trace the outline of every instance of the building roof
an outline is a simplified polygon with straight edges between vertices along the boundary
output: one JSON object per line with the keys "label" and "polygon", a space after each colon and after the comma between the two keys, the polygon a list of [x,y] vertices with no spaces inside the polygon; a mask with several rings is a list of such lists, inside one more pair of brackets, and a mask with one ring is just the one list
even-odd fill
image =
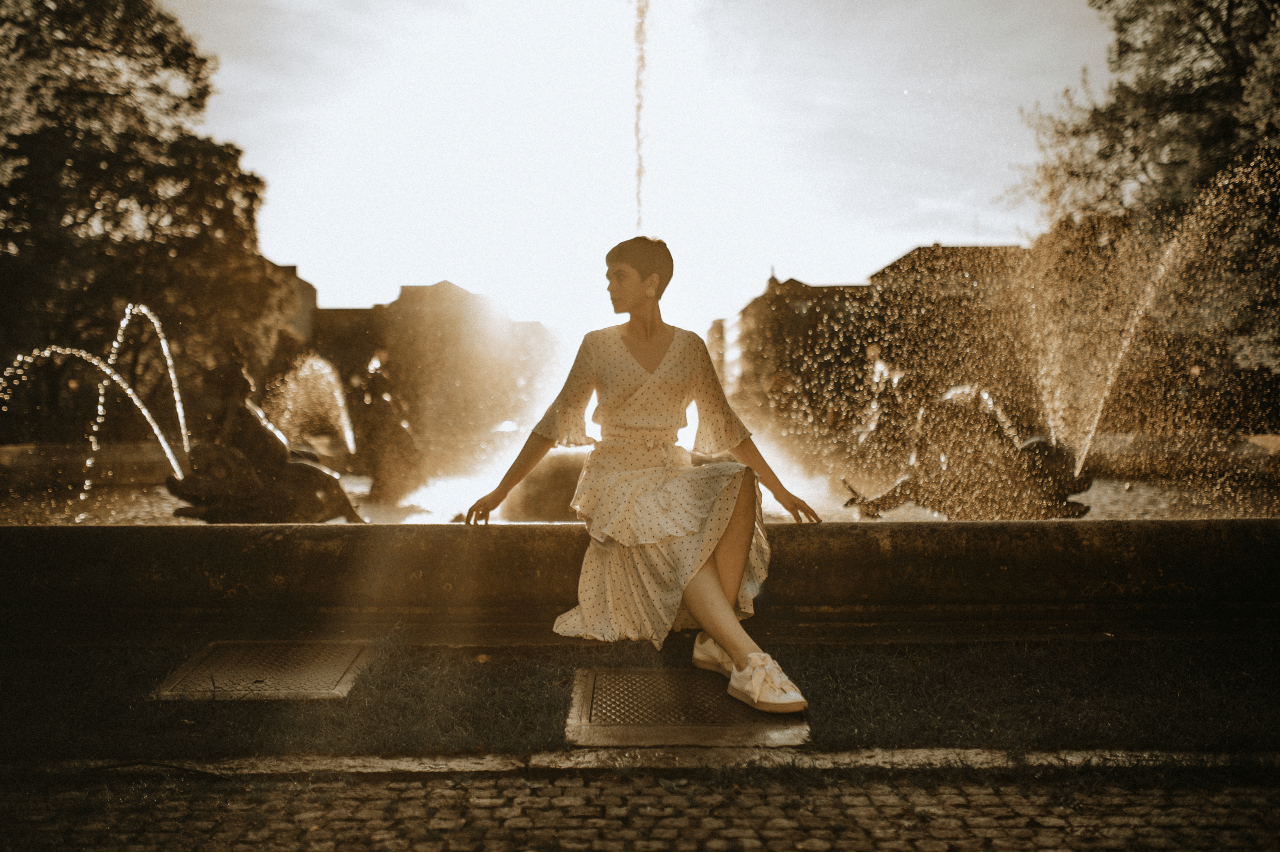
{"label": "building roof", "polygon": [[869,277],[872,285],[898,278],[928,278],[935,281],[948,281],[1010,274],[1024,262],[1030,250],[1020,246],[944,246],[935,243],[931,246],[917,247]]}

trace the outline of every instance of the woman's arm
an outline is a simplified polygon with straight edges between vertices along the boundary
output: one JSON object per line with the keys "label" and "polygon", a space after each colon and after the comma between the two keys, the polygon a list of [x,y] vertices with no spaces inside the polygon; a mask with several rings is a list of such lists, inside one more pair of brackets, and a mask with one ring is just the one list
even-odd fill
{"label": "woman's arm", "polygon": [[479,499],[468,511],[466,518],[466,524],[483,522],[488,525],[490,513],[500,505],[514,487],[520,483],[536,466],[555,444],[554,440],[532,432],[519,454],[495,490]]}
{"label": "woman's arm", "polygon": [[792,515],[796,522],[810,521],[815,522],[821,521],[817,514],[804,502],[785,489],[776,475],[771,469],[749,436],[729,451],[735,459],[753,469],[757,475],[762,485],[770,491],[778,502]]}
{"label": "woman's arm", "polygon": [[563,387],[543,417],[534,428],[519,454],[496,489],[478,500],[467,512],[466,524],[489,522],[489,515],[534,468],[557,442],[569,445],[587,444],[591,441],[584,429],[585,411],[596,385],[591,346],[592,335],[588,334],[583,340]]}

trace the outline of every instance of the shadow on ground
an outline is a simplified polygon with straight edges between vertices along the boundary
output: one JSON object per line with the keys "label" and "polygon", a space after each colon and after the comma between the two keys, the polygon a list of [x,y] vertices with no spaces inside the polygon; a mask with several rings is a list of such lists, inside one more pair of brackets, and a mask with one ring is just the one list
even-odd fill
{"label": "shadow on ground", "polygon": [[[14,649],[0,667],[6,690],[0,698],[0,761],[54,760],[67,758],[196,759],[305,753],[327,755],[427,755],[492,752],[522,754],[561,747],[575,668],[688,666],[691,635],[675,635],[661,652],[641,643],[482,649],[455,649],[406,645],[393,636],[376,642],[377,657],[346,699],[332,701],[236,702],[153,701],[147,697],[195,648],[62,647]],[[811,748],[818,750],[936,747],[1014,750],[1087,749],[1156,749],[1235,753],[1280,751],[1280,657],[1274,632],[1260,631],[1227,636],[1093,642],[774,646],[770,648],[810,699]]]}

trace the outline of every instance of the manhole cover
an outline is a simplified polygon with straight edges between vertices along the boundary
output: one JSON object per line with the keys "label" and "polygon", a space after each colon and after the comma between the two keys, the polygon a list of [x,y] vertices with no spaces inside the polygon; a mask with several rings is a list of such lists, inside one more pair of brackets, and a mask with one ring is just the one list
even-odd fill
{"label": "manhole cover", "polygon": [[156,699],[209,700],[282,699],[336,699],[346,697],[358,673],[368,663],[368,645],[361,642],[257,642],[221,641],[209,644],[174,672],[151,696]]}
{"label": "manhole cover", "polygon": [[577,670],[572,702],[566,725],[566,741],[578,746],[647,746],[670,745],[729,746],[797,746],[808,741],[809,727],[801,714],[777,715],[756,711],[728,695],[726,678],[717,674],[693,668],[644,670],[628,669]]}

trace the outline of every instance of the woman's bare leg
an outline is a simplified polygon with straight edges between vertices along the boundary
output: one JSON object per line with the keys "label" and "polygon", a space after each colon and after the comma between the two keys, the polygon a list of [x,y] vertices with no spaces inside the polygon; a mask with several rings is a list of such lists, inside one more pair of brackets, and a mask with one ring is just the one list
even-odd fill
{"label": "woman's bare leg", "polygon": [[685,588],[684,603],[691,615],[714,640],[732,657],[737,668],[746,668],[748,654],[762,651],[743,629],[736,615],[736,602],[754,531],[756,507],[755,475],[748,468],[729,523],[711,557]]}
{"label": "woman's bare leg", "polygon": [[756,517],[757,480],[753,471],[748,468],[744,473],[743,479],[731,518],[713,552],[714,561],[726,599],[731,607],[735,609],[754,533]]}
{"label": "woman's bare leg", "polygon": [[685,587],[684,603],[689,612],[708,634],[733,658],[735,666],[739,669],[746,668],[748,655],[761,650],[741,626],[734,609],[730,607],[719,584],[719,580],[712,557]]}

